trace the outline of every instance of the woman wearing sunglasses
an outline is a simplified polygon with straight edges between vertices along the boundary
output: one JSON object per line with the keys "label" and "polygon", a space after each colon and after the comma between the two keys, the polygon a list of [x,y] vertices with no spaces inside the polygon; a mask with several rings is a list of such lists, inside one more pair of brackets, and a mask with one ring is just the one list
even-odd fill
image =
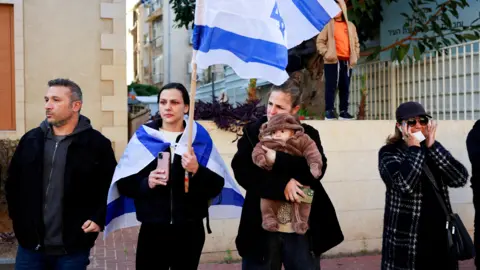
{"label": "woman wearing sunglasses", "polygon": [[[438,269],[449,270],[458,268],[457,260],[449,256],[447,243],[446,216],[435,190],[432,181],[435,181],[442,199],[447,208],[451,208],[448,192],[448,187],[461,187],[466,184],[468,176],[467,169],[458,161],[435,139],[436,123],[431,120],[431,116],[426,113],[422,105],[416,102],[406,102],[397,107],[396,116],[395,134],[387,139],[386,145],[379,150],[379,172],[386,186],[386,195],[384,221],[382,259],[382,269]],[[432,172],[428,178],[427,171]]]}

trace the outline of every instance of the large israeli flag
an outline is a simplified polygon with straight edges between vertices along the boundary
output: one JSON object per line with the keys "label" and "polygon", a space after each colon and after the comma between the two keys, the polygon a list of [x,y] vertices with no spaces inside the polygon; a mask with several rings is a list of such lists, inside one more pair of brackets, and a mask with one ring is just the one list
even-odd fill
{"label": "large israeli flag", "polygon": [[[104,240],[109,233],[119,229],[140,225],[136,218],[135,208],[133,199],[124,196],[119,193],[116,184],[118,180],[137,173],[150,163],[157,157],[158,153],[163,151],[170,147],[170,143],[166,143],[160,131],[141,125],[132,137],[127,146],[116,168],[108,195],[107,206],[106,224],[104,234]],[[209,209],[210,219],[217,219],[240,218],[242,208],[244,199],[236,183],[229,173],[228,168],[218,152],[210,136],[204,127],[194,121],[193,130],[193,140],[192,145],[198,161],[200,165],[205,166],[225,179],[224,187],[220,195],[214,199]],[[175,149],[175,154],[181,155],[187,151],[188,129],[188,124]]]}
{"label": "large israeli flag", "polygon": [[309,39],[318,34],[331,19],[341,11],[338,5],[332,0],[196,0],[193,40],[193,47],[196,55],[195,60],[199,69],[205,69],[214,64],[228,64],[242,78],[255,78],[264,79],[277,85],[281,84],[289,77],[285,71],[288,61],[288,50],[304,41]]}

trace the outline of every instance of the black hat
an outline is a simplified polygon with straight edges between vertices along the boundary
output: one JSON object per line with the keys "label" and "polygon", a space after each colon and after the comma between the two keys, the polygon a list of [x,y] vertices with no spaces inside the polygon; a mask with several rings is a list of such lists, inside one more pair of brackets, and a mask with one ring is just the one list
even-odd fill
{"label": "black hat", "polygon": [[397,121],[406,120],[413,117],[422,116],[426,116],[430,118],[431,118],[431,115],[427,114],[424,108],[420,103],[416,102],[407,102],[400,104],[396,111],[396,119]]}

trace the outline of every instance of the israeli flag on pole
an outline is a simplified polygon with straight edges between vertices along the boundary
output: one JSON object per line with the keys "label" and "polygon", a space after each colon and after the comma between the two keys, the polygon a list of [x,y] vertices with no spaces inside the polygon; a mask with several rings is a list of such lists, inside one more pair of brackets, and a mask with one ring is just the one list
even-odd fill
{"label": "israeli flag on pole", "polygon": [[[120,179],[137,173],[153,161],[157,157],[158,153],[163,151],[170,147],[170,143],[166,143],[160,131],[141,125],[132,137],[127,146],[125,151],[118,164],[115,170],[111,186],[108,193],[106,223],[104,234],[104,240],[109,233],[119,229],[140,225],[140,223],[136,218],[134,200],[119,194],[116,183]],[[205,166],[211,170],[224,178],[225,183],[220,195],[214,199],[209,209],[209,215],[211,219],[220,219],[239,218],[241,214],[241,208],[243,205],[244,199],[236,183],[230,174],[227,166],[218,152],[210,136],[204,127],[194,121],[193,130],[193,138],[192,146],[200,165]],[[187,126],[175,149],[175,154],[181,155],[187,151],[188,129],[188,120]]]}
{"label": "israeli flag on pole", "polygon": [[288,50],[304,41],[309,39],[318,34],[330,20],[340,12],[338,5],[332,0],[196,0],[193,40],[193,47],[196,55],[195,60],[199,69],[207,69],[210,65],[221,64],[229,65],[242,79],[257,78],[266,80],[278,86],[289,78],[285,70],[288,62]]}

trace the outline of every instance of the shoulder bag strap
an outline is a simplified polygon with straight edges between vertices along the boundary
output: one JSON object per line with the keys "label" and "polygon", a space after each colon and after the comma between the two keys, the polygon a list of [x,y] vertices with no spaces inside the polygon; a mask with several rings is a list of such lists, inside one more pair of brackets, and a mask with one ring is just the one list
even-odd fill
{"label": "shoulder bag strap", "polygon": [[446,206],[444,200],[441,195],[440,193],[441,191],[437,184],[433,175],[431,171],[426,163],[425,164],[424,162],[423,169],[427,177],[431,183],[433,185],[436,196],[441,206],[444,211],[447,218],[448,221],[451,214],[451,213]]}

